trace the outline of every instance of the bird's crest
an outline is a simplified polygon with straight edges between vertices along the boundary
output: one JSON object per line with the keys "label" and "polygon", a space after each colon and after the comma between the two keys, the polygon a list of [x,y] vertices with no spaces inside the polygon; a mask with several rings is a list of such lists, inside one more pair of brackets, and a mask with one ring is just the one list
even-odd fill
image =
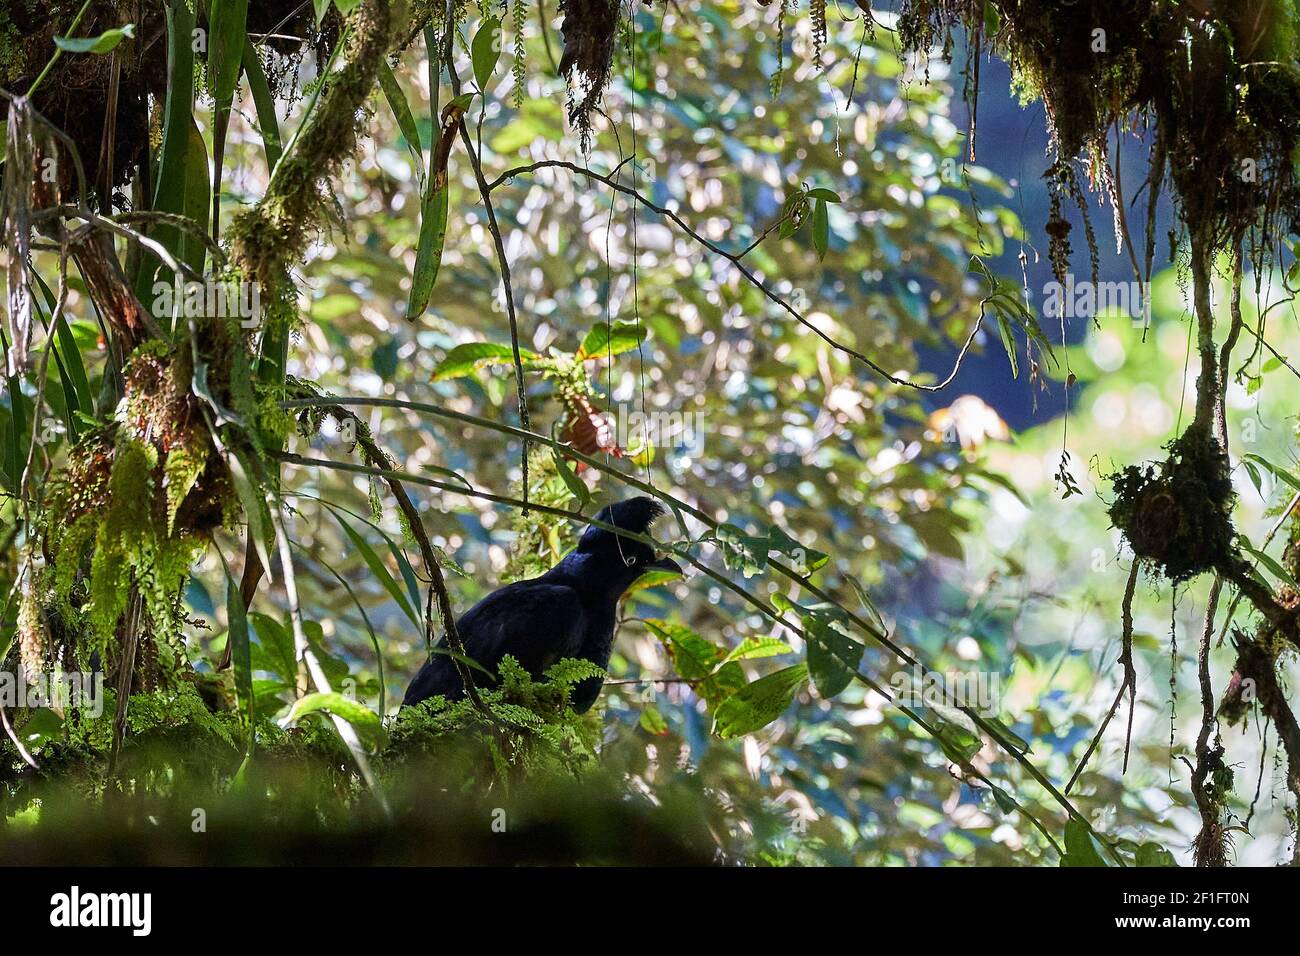
{"label": "bird's crest", "polygon": [[[657,519],[666,513],[665,507],[658,501],[648,497],[640,496],[611,504],[600,510],[594,519],[635,534],[646,534]],[[606,529],[593,525],[586,529],[580,541],[580,547],[584,550],[590,551],[602,541],[608,539],[613,540],[616,536]]]}
{"label": "bird's crest", "polygon": [[645,534],[655,522],[665,514],[666,510],[662,503],[649,497],[641,496],[615,503],[604,508],[597,514],[596,519],[634,533]]}

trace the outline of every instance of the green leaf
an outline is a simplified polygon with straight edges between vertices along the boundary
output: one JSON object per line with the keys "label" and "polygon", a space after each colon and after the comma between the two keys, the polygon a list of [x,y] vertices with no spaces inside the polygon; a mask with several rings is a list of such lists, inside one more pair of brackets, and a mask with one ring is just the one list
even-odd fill
{"label": "green leaf", "polygon": [[667,736],[669,732],[669,727],[666,720],[657,708],[648,706],[642,710],[638,723],[642,729],[655,736]]}
{"label": "green leaf", "polygon": [[248,534],[269,581],[271,577],[271,565],[267,545],[272,540],[270,534],[270,514],[265,500],[250,477],[250,469],[242,454],[237,451],[227,455],[227,464],[248,523]]}
{"label": "green leaf", "polygon": [[313,0],[313,5],[317,27],[320,25],[331,4],[331,0]]}
{"label": "green leaf", "polygon": [[747,637],[726,655],[724,662],[767,658],[793,652],[792,648],[782,640],[772,637]]}
{"label": "green leaf", "polygon": [[429,179],[429,186],[432,191],[427,193],[421,205],[421,223],[417,247],[416,260],[406,311],[406,319],[413,321],[423,314],[427,307],[440,270],[449,216],[449,191],[444,184],[443,188],[433,189],[433,180]]}
{"label": "green leaf", "polygon": [[[476,342],[459,345],[450,350],[442,361],[434,370],[432,381],[441,381],[451,378],[471,375],[479,369],[495,365],[513,363],[513,352],[511,346],[502,344],[486,342]],[[537,358],[537,354],[521,348],[521,357],[526,363]]]}
{"label": "green leaf", "polygon": [[1060,863],[1064,867],[1104,867],[1108,865],[1103,857],[1101,846],[1084,823],[1072,817],[1068,820],[1065,830],[1065,853]]}
{"label": "green leaf", "polygon": [[[167,92],[163,122],[163,138],[152,202],[153,211],[193,217],[201,230],[206,231],[210,207],[210,178],[206,145],[194,122],[194,55],[191,44],[196,22],[194,13],[182,3],[165,5],[167,28]],[[174,256],[201,272],[206,246],[187,231],[171,225],[157,225],[149,234]],[[154,301],[154,285],[161,262],[152,253],[144,252],[136,285],[137,295],[147,306]],[[170,281],[170,273],[161,277]]]}
{"label": "green leaf", "polygon": [[1261,465],[1279,480],[1289,485],[1294,490],[1300,493],[1300,479],[1294,475],[1256,454],[1247,454],[1244,459],[1255,462]]}
{"label": "green leaf", "polygon": [[778,718],[784,713],[808,678],[808,666],[802,663],[770,674],[746,685],[720,704],[714,714],[714,732],[725,740],[758,731]]}
{"label": "green leaf", "polygon": [[58,48],[67,52],[80,53],[106,54],[115,49],[125,38],[134,38],[134,24],[127,24],[122,27],[108,30],[96,37],[78,38],[68,38],[55,35],[53,41]]}
{"label": "green leaf", "polygon": [[579,361],[606,358],[637,349],[646,338],[646,327],[635,321],[617,321],[612,323],[602,323],[594,326],[587,334],[574,358]]}
{"label": "green leaf", "polygon": [[1296,579],[1277,561],[1266,553],[1244,544],[1243,549],[1252,555],[1261,564],[1280,580],[1295,590],[1300,591],[1300,584],[1297,584]]}
{"label": "green leaf", "polygon": [[813,216],[812,242],[819,259],[824,259],[829,247],[829,221],[826,200],[820,198],[814,203]]}
{"label": "green leaf", "polygon": [[746,535],[741,528],[729,523],[720,525],[712,535],[721,547],[724,564],[729,570],[740,569],[747,579],[766,568],[769,548],[769,538]]}
{"label": "green leaf", "polygon": [[1021,737],[1013,731],[1002,721],[995,717],[985,717],[985,722],[1000,733],[1001,739],[1023,754],[1031,753],[1032,749],[1028,741]]}
{"label": "green leaf", "polygon": [[480,90],[486,92],[488,83],[500,57],[502,26],[500,19],[494,16],[484,20],[474,37],[471,46],[471,58],[475,80]]}
{"label": "green leaf", "polygon": [[251,647],[252,669],[272,673],[279,677],[286,686],[292,687],[296,680],[298,669],[294,639],[289,629],[276,619],[258,612],[248,612],[247,617],[257,638],[257,643]]}
{"label": "green leaf", "polygon": [[556,449],[552,448],[551,453],[557,471],[563,482],[570,493],[579,503],[579,507],[585,507],[591,497],[588,487],[582,479],[578,477],[569,464]]}
{"label": "green leaf", "polygon": [[464,113],[468,108],[473,99],[477,94],[472,91],[460,95],[452,99],[448,105],[457,109]]}
{"label": "green leaf", "polygon": [[768,546],[770,551],[776,551],[790,558],[794,563],[796,573],[807,575],[817,570],[826,564],[829,559],[827,554],[818,550],[806,547],[776,525],[771,525],[768,532]]}
{"label": "green leaf", "polygon": [[339,512],[335,509],[334,516],[369,568],[372,574],[390,595],[417,628],[423,630],[419,617],[415,612],[402,588],[367,540],[357,532]]}
{"label": "green leaf", "polygon": [[250,38],[246,41],[243,57],[243,66],[253,98],[257,117],[258,130],[263,140],[263,146],[269,172],[273,172],[282,154],[283,147],[275,101],[262,65],[261,59],[253,42]]}
{"label": "green leaf", "polygon": [[226,605],[228,624],[228,641],[231,653],[231,662],[234,673],[236,696],[246,727],[251,730],[255,720],[255,705],[252,678],[251,652],[247,614],[239,584],[227,568],[227,590]]}
{"label": "green leaf", "polygon": [[630,595],[636,592],[679,580],[683,576],[676,572],[657,569],[645,572],[630,585],[624,593]]}
{"label": "green leaf", "polygon": [[996,803],[1002,812],[1006,814],[1010,814],[1015,812],[1019,809],[1014,800],[1004,789],[996,785],[992,785],[992,793]]}
{"label": "green leaf", "polygon": [[838,193],[832,190],[821,187],[816,187],[809,190],[806,194],[809,198],[823,202],[836,203],[841,203],[842,201]]}
{"label": "green leaf", "polygon": [[814,686],[821,697],[830,699],[845,689],[852,680],[865,651],[865,646],[838,628],[836,621],[823,612],[814,611],[807,614],[803,621],[807,639],[807,664]]}
{"label": "green leaf", "polygon": [[391,68],[386,62],[381,61],[379,71],[379,79],[381,87],[415,162],[419,182],[424,185],[426,175],[421,142],[417,126],[406,97]]}
{"label": "green leaf", "polygon": [[1135,864],[1140,867],[1176,867],[1177,864],[1172,854],[1166,849],[1155,843],[1147,842],[1140,844],[1135,852]]}
{"label": "green leaf", "polygon": [[719,661],[720,648],[698,635],[686,626],[672,622],[650,619],[643,622],[667,646],[678,674],[688,680],[696,680],[704,678],[711,674]]}
{"label": "green leaf", "polygon": [[247,43],[246,24],[249,0],[210,0],[209,13],[210,35],[208,63],[209,87],[219,109],[229,109],[243,64],[244,52]]}
{"label": "green leaf", "polygon": [[359,702],[335,692],[308,694],[295,702],[286,718],[286,723],[293,723],[311,713],[327,713],[344,719],[355,729],[360,739],[373,749],[378,749],[384,745],[386,734],[379,716]]}

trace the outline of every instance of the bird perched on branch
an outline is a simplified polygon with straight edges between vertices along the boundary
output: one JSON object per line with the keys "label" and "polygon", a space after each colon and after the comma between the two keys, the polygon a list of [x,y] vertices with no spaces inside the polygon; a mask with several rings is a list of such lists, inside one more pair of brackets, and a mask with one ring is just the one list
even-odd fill
{"label": "bird perched on branch", "polygon": [[[648,570],[665,570],[681,574],[681,568],[668,558],[658,558],[652,546],[594,525],[587,527],[576,548],[550,570],[539,577],[512,583],[489,594],[461,617],[456,626],[467,656],[494,675],[503,656],[510,654],[537,680],[549,666],[565,658],[583,659],[607,668],[612,649],[617,602],[632,583]],[[402,704],[410,706],[440,693],[455,701],[465,690],[444,638],[409,686]],[[597,521],[643,536],[665,509],[649,497],[636,497],[605,507],[596,516]],[[576,684],[570,700],[577,713],[588,711],[600,694],[601,681],[596,677]],[[493,686],[494,680],[475,667],[472,672],[476,684]]]}

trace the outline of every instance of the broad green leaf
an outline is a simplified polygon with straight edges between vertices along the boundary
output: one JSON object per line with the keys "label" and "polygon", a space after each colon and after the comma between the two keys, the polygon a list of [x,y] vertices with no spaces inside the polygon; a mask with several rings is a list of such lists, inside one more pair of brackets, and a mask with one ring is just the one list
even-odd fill
{"label": "broad green leaf", "polygon": [[288,628],[274,618],[259,612],[248,612],[247,617],[258,640],[251,648],[252,669],[269,672],[278,676],[286,686],[292,687],[297,677],[298,668],[293,636]]}
{"label": "broad green leaf", "polygon": [[134,37],[135,24],[127,24],[122,27],[108,30],[94,37],[80,38],[68,38],[55,35],[53,39],[56,46],[66,52],[104,54],[111,52],[125,39]]}
{"label": "broad green leaf", "polygon": [[720,704],[714,714],[714,732],[725,739],[741,736],[758,731],[778,718],[784,713],[808,678],[808,666],[801,663],[768,675],[746,685]]}
{"label": "broad green leaf", "polygon": [[585,507],[590,499],[590,492],[586,484],[573,470],[568,463],[558,451],[552,448],[551,453],[557,472],[568,490],[578,502],[580,507]]}
{"label": "broad green leaf", "polygon": [[244,52],[247,44],[246,23],[249,0],[210,0],[209,11],[210,34],[208,51],[208,77],[209,87],[219,109],[229,109],[244,61]]}
{"label": "broad green leaf", "polygon": [[776,525],[771,525],[768,534],[768,546],[770,551],[776,551],[790,558],[793,562],[796,573],[807,575],[819,569],[827,563],[829,556],[825,553],[803,545]]}
{"label": "broad green leaf", "polygon": [[1003,741],[1011,744],[1015,749],[1024,754],[1032,753],[1032,748],[1028,742],[1009,728],[1004,722],[995,717],[985,717],[985,722],[998,731]]}
{"label": "broad green leaf", "polygon": [[[210,184],[206,146],[194,123],[194,55],[191,43],[196,23],[195,14],[183,3],[165,5],[167,28],[167,94],[163,119],[163,138],[152,202],[153,211],[194,217],[202,230],[206,231],[210,204]],[[186,231],[170,225],[158,225],[149,234],[176,257],[201,270],[206,248]],[[137,295],[147,306],[154,302],[154,281],[160,278],[170,281],[170,273],[158,274],[160,263],[157,257],[147,252],[142,255],[136,286]]]}
{"label": "broad green leaf", "polygon": [[251,731],[256,715],[253,691],[251,655],[248,621],[239,583],[227,568],[227,593],[226,604],[231,663],[234,672],[236,697],[246,725]]}
{"label": "broad green leaf", "polygon": [[636,592],[659,586],[671,582],[680,580],[681,575],[675,572],[657,569],[644,573],[633,582],[623,594],[630,595]]}
{"label": "broad green leaf", "polygon": [[1135,852],[1135,864],[1140,867],[1176,867],[1177,863],[1170,851],[1155,843],[1147,842],[1138,846]]}
{"label": "broad green leaf", "polygon": [[[441,381],[451,378],[471,375],[479,369],[493,365],[513,363],[513,352],[511,346],[502,344],[486,342],[476,342],[459,345],[448,352],[445,358],[435,369],[432,377],[433,381]],[[521,358],[527,363],[537,358],[536,354],[521,348]]]}
{"label": "broad green leaf", "polygon": [[317,27],[321,24],[325,15],[328,11],[331,4],[331,0],[312,0]]}
{"label": "broad green leaf", "polygon": [[453,98],[448,105],[457,109],[462,112],[466,112],[476,93],[472,91],[460,95]]}
{"label": "broad green leaf", "polygon": [[250,469],[242,454],[236,451],[227,455],[227,463],[248,524],[248,533],[268,580],[271,580],[271,565],[267,545],[272,539],[270,533],[271,528],[270,515],[265,499],[257,490],[257,486],[250,477]]}
{"label": "broad green leaf", "polygon": [[587,333],[575,357],[579,361],[605,358],[637,349],[646,337],[646,327],[640,323],[629,321],[620,321],[611,323],[602,323],[595,326]]}
{"label": "broad green leaf", "polygon": [[746,535],[742,529],[730,523],[720,525],[712,536],[720,545],[725,566],[731,570],[741,569],[743,574],[747,579],[766,568],[769,548],[769,538]]}
{"label": "broad green leaf", "polygon": [[648,706],[642,710],[638,723],[642,729],[655,736],[666,736],[670,731],[666,720],[657,708]]}
{"label": "broad green leaf", "polygon": [[282,154],[283,147],[275,101],[254,42],[250,38],[245,45],[243,57],[243,66],[253,98],[257,117],[258,130],[262,138],[264,151],[269,172],[273,172]]}
{"label": "broad green leaf", "polygon": [[210,90],[215,100],[215,113],[213,122],[212,177],[211,188],[213,231],[215,237],[219,227],[220,203],[225,147],[231,107],[242,68],[244,52],[247,43],[246,28],[248,0],[210,0],[209,11],[210,35],[207,66]]}
{"label": "broad green leaf", "polygon": [[829,247],[829,223],[826,200],[819,199],[814,203],[813,215],[812,242],[819,259],[824,259]]}
{"label": "broad green leaf", "polygon": [[678,674],[688,680],[702,679],[712,673],[722,656],[721,649],[683,625],[673,622],[651,619],[643,622],[668,648]]}
{"label": "broad green leaf", "polygon": [[[406,311],[406,319],[414,321],[426,310],[439,274],[445,242],[449,211],[449,190],[445,187],[434,189],[434,181],[431,177],[428,181],[429,190],[421,206],[421,222],[416,255],[416,261]],[[435,371],[435,381],[439,377]]]}
{"label": "broad green leaf", "polygon": [[1010,814],[1015,812],[1019,809],[1014,800],[1007,791],[996,785],[992,785],[992,793],[996,803],[1001,811],[1006,814]]}
{"label": "broad green leaf", "polygon": [[1300,586],[1290,572],[1271,556],[1261,550],[1256,549],[1247,545],[1243,545],[1243,549],[1253,556],[1278,579],[1295,590],[1300,591]]}
{"label": "broad green leaf", "polygon": [[824,613],[810,612],[802,619],[807,637],[807,658],[808,670],[818,694],[828,699],[837,695],[852,681],[865,650],[865,646],[839,628],[834,620]]}
{"label": "broad green leaf", "polygon": [[393,598],[402,610],[415,626],[422,631],[422,625],[419,617],[412,608],[407,596],[387,567],[365,538],[359,534],[339,512],[335,509],[334,516],[360,554],[375,578]]}
{"label": "broad green leaf", "polygon": [[1243,457],[1262,466],[1278,479],[1290,486],[1294,490],[1300,493],[1300,478],[1277,466],[1257,454],[1248,454]]}
{"label": "broad green leaf", "polygon": [[475,80],[480,90],[486,92],[488,83],[499,59],[501,51],[502,24],[499,18],[493,16],[484,20],[475,35],[471,45],[471,58]]}
{"label": "broad green leaf", "polygon": [[747,637],[726,655],[724,662],[767,658],[793,652],[789,645],[777,638],[771,637]]}
{"label": "broad green leaf", "polygon": [[1065,830],[1065,853],[1061,861],[1062,867],[1104,867],[1108,866],[1103,856],[1101,846],[1086,826],[1080,821],[1072,817],[1068,820]]}
{"label": "broad green leaf", "polygon": [[842,203],[841,197],[835,191],[821,187],[816,187],[809,190],[806,194],[809,198],[823,202],[836,203]]}
{"label": "broad green leaf", "polygon": [[352,725],[363,742],[373,749],[378,749],[384,745],[386,734],[379,716],[359,702],[336,692],[309,694],[296,701],[286,718],[286,723],[293,723],[311,713],[326,713],[342,718]]}
{"label": "broad green leaf", "polygon": [[426,174],[420,137],[415,120],[406,97],[393,71],[386,62],[381,61],[379,71],[379,79],[381,87],[414,160],[419,181],[423,187]]}

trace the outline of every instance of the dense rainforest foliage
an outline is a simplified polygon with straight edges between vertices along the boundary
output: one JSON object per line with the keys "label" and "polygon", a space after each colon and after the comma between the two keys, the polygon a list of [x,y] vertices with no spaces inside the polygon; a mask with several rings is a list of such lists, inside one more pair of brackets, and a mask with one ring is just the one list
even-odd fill
{"label": "dense rainforest foliage", "polygon": [[[1289,0],[897,0],[896,4],[640,0],[4,0],[0,5],[0,106],[6,119],[0,216],[7,278],[0,401],[0,861],[203,862],[668,862],[1138,866],[1295,863],[1300,741],[1292,689],[1300,630],[1300,476],[1295,445],[1294,299],[1300,129],[1300,14]],[[610,667],[563,659],[539,679],[508,659],[493,683],[461,645],[456,618],[487,593],[556,565],[606,504],[639,494],[662,501],[667,514],[643,539],[686,569],[644,574],[621,602]],[[1046,189],[1047,217],[1022,216],[1024,183],[992,168],[1020,145],[980,135],[996,92],[980,79],[996,58],[1049,145],[1019,176]],[[1014,433],[965,366],[988,354],[1045,409]],[[449,653],[472,694],[399,709],[403,689],[430,653]],[[571,688],[595,677],[606,683],[593,711],[574,712]]]}

